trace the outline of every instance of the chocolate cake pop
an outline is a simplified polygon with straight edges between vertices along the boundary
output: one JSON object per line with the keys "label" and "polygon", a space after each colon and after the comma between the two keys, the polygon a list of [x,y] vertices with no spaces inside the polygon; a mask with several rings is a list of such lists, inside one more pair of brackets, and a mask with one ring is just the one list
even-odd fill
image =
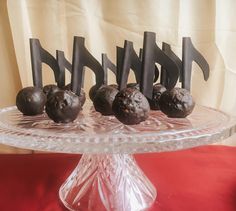
{"label": "chocolate cake pop", "polygon": [[187,116],[193,111],[195,104],[195,103],[189,91],[185,89],[179,88],[173,88],[173,89],[165,91],[161,96],[159,102],[160,110],[164,113],[169,117],[178,118],[183,118]]}
{"label": "chocolate cake pop", "polygon": [[46,112],[48,115],[54,122],[59,123],[67,123],[71,122],[76,119],[81,109],[81,104],[78,96],[72,92],[70,91],[65,90],[61,90],[53,94],[48,100],[46,104]]}
{"label": "chocolate cake pop", "polygon": [[138,83],[128,83],[127,86],[127,88],[134,88],[138,90],[140,90],[140,87]]}
{"label": "chocolate cake pop", "polygon": [[126,88],[122,90],[121,90],[116,96],[114,101],[112,107],[114,114],[118,120],[125,124],[129,125],[138,124],[143,121],[144,121],[148,118],[148,114],[150,110],[149,104],[146,98],[141,92],[136,89],[132,88]]}
{"label": "chocolate cake pop", "polygon": [[19,110],[25,115],[33,116],[34,115],[42,114],[43,112],[46,101],[47,98],[42,89],[35,87],[26,87],[19,91],[16,98],[16,105]]}
{"label": "chocolate cake pop", "polygon": [[[86,100],[86,95],[84,90],[82,89],[81,89],[79,97],[80,103],[81,101],[81,106],[83,106]],[[71,84],[70,83],[68,84],[61,89],[65,90],[71,91]]]}
{"label": "chocolate cake pop", "polygon": [[49,84],[51,85],[46,85],[43,87],[43,91],[47,97],[48,100],[50,97],[52,97],[50,96],[61,89],[57,86],[53,84]]}
{"label": "chocolate cake pop", "polygon": [[[103,85],[99,87],[98,87],[95,85],[91,87],[89,92],[89,96],[92,101],[94,101],[94,97],[95,97],[97,91],[101,88],[107,85]],[[118,89],[118,85],[114,84],[110,84],[109,86],[113,87],[117,89]]]}
{"label": "chocolate cake pop", "polygon": [[148,99],[150,106],[151,109],[154,110],[160,110],[159,103],[160,97],[162,93],[166,91],[166,88],[162,85],[159,83],[158,83],[154,85],[153,88],[152,99]]}
{"label": "chocolate cake pop", "polygon": [[103,86],[98,90],[97,91],[93,101],[94,106],[95,110],[99,112],[103,115],[111,115],[113,114],[112,105],[113,102],[117,93],[118,93],[118,89],[116,87],[118,86],[110,85],[106,85],[108,86]]}
{"label": "chocolate cake pop", "polygon": [[99,87],[96,85],[95,85],[91,87],[89,91],[89,96],[92,102],[93,100],[94,102],[94,98],[98,89],[104,86],[105,85],[103,85]]}

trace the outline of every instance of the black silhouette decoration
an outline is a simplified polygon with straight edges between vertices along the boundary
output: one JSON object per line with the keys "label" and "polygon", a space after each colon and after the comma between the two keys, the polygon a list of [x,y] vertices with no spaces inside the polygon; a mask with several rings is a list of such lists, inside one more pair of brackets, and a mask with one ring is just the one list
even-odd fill
{"label": "black silhouette decoration", "polygon": [[136,82],[139,83],[140,83],[141,75],[141,61],[135,51],[133,47],[133,43],[129,41],[126,40],[124,44],[124,48],[125,49],[119,48],[119,54],[122,55],[122,61],[120,66],[119,63],[117,67],[118,71],[119,75],[118,74],[119,79],[118,82],[119,80],[118,86],[119,84],[119,89],[121,90],[125,88],[127,84],[129,72],[131,68],[132,69],[135,75]]}
{"label": "black silhouette decoration", "polygon": [[117,74],[117,69],[115,64],[113,63],[112,62],[107,56],[108,55],[103,53],[102,56],[102,65],[104,72],[104,84],[106,84],[107,86],[108,82],[108,69],[110,69],[116,76]]}
{"label": "black silhouette decoration", "polygon": [[184,88],[190,91],[191,87],[191,81],[192,65],[192,61],[194,61],[198,64],[201,69],[203,73],[204,79],[205,81],[208,80],[209,76],[209,65],[206,60],[202,55],[193,45],[190,37],[185,37],[183,38],[182,49],[182,64],[183,62],[182,71],[182,88]]}
{"label": "black silhouette decoration", "polygon": [[57,50],[56,52],[56,56],[60,70],[60,72],[64,72],[65,74],[65,69],[67,69],[71,74],[72,70],[72,64],[66,59],[63,51],[61,51]]}
{"label": "black silhouette decoration", "polygon": [[[159,70],[157,66],[155,64],[155,69],[154,80],[153,81],[154,83],[157,82],[158,79],[160,74],[159,75]],[[142,60],[142,55],[143,51],[141,47],[139,53],[139,59]]]}
{"label": "black silhouette decoration", "polygon": [[41,88],[42,88],[43,84],[42,79],[42,63],[44,63],[50,66],[54,73],[55,80],[57,83],[58,87],[63,87],[65,82],[64,76],[65,77],[63,72],[60,72],[60,69],[57,60],[47,51],[43,48],[42,47],[39,40],[37,39],[30,39],[30,44],[31,60],[32,68],[33,82],[34,86]]}
{"label": "black silhouette decoration", "polygon": [[[171,46],[167,43],[163,42],[162,45],[162,49],[168,56],[170,58],[175,62],[178,68],[179,74],[179,81],[182,82],[182,62],[180,58],[172,51]],[[169,85],[169,80],[170,80],[167,74],[166,70],[163,65],[161,68],[161,76],[160,83],[165,86],[167,86],[168,83]]]}
{"label": "black silhouette decoration", "polygon": [[151,32],[145,32],[144,35],[143,49],[142,68],[142,73],[141,80],[142,78],[140,85],[141,91],[147,98],[151,99],[152,97],[152,93],[153,81],[155,70],[155,65],[156,61],[158,63],[165,68],[168,79],[167,81],[166,88],[170,89],[174,87],[175,86],[179,76],[179,70],[177,64],[164,52],[157,46],[156,41],[156,37],[155,33]]}
{"label": "black silhouette decoration", "polygon": [[72,69],[71,86],[71,90],[78,95],[80,95],[82,84],[84,72],[84,66],[86,66],[90,68],[94,73],[96,77],[96,87],[99,87],[104,84],[104,73],[103,69],[101,65],[89,52],[86,48],[85,45],[85,40],[83,37],[79,37],[75,36],[74,38],[73,49]]}
{"label": "black silhouette decoration", "polygon": [[158,62],[161,66],[161,77],[160,82],[168,89],[173,88],[178,80],[182,83],[182,88],[190,90],[191,84],[192,62],[195,61],[201,69],[205,80],[209,79],[209,66],[207,62],[200,52],[194,47],[190,38],[188,37],[183,38],[182,49],[182,62],[180,59],[172,50],[170,45],[166,43],[162,43],[162,50],[157,46],[155,33],[151,32],[145,32],[144,34],[143,49],[140,48],[139,55],[136,54],[132,42],[126,40],[124,43],[124,48],[119,47],[115,48],[117,52],[116,65],[110,60],[106,54],[102,54],[102,65],[92,56],[85,46],[85,39],[82,37],[75,36],[73,46],[73,55],[72,64],[66,59],[63,51],[56,50],[56,59],[47,51],[42,47],[38,39],[30,39],[30,45],[32,69],[33,80],[34,86],[41,88],[43,86],[42,77],[42,63],[48,64],[53,71],[56,83],[59,87],[63,87],[65,84],[65,71],[66,69],[72,74],[71,79],[71,90],[75,93],[79,95],[84,83],[85,66],[89,68],[94,72],[96,79],[96,83],[95,88],[99,88],[102,84],[107,84],[108,76],[108,69],[112,71],[116,76],[117,83],[120,90],[126,87],[127,82],[130,69],[134,72],[137,83],[140,83],[140,91],[148,98],[152,98],[152,93],[153,83],[156,82],[159,76],[159,71],[156,65]]}

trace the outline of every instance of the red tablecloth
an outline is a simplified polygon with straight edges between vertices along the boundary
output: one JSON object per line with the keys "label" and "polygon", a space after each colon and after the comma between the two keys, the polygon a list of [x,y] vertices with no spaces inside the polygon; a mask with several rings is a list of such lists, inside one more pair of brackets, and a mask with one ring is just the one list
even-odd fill
{"label": "red tablecloth", "polygon": [[[236,147],[214,146],[206,146],[183,151],[162,153],[136,155],[137,162],[156,187],[158,192],[157,200],[151,210],[154,211],[236,211]],[[60,202],[58,198],[58,189],[74,168],[79,160],[80,156],[67,154],[34,154],[30,155],[0,155],[0,211],[60,211],[65,210]]]}

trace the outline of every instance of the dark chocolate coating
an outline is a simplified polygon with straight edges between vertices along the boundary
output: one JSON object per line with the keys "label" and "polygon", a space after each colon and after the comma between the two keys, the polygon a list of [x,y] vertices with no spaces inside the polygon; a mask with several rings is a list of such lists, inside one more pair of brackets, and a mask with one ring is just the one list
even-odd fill
{"label": "dark chocolate coating", "polygon": [[137,83],[128,83],[127,86],[127,88],[134,88],[138,90],[140,90],[140,85]]}
{"label": "dark chocolate coating", "polygon": [[150,109],[149,104],[146,98],[141,92],[136,89],[132,88],[126,88],[122,90],[116,95],[112,108],[114,113],[114,114],[118,120],[127,125],[139,124],[140,122],[145,121],[148,117],[148,116]]}
{"label": "dark chocolate coating", "polygon": [[113,115],[112,105],[116,95],[118,93],[118,89],[114,87],[116,86],[111,85],[107,85],[109,86],[104,86],[102,87],[98,90],[97,91],[93,102],[95,110],[99,112],[103,115]]}
{"label": "dark chocolate coating", "polygon": [[19,91],[16,98],[16,105],[19,110],[25,115],[31,116],[35,115],[42,114],[44,110],[44,108],[47,98],[42,89],[35,87],[26,87]]}
{"label": "dark chocolate coating", "polygon": [[51,85],[46,85],[43,87],[43,91],[47,97],[48,100],[49,98],[50,97],[56,92],[60,90],[61,89],[57,86],[53,84],[49,84]]}
{"label": "dark chocolate coating", "polygon": [[[103,85],[99,87],[98,87],[95,85],[91,87],[89,91],[89,96],[92,101],[94,101],[95,96],[97,91],[101,88],[107,85]],[[118,85],[114,84],[110,84],[112,85],[108,85],[113,87],[117,89],[118,89]]]}
{"label": "dark chocolate coating", "polygon": [[81,104],[78,96],[72,92],[70,91],[65,90],[61,90],[53,94],[48,100],[46,104],[46,112],[48,115],[54,122],[59,123],[66,123],[71,122],[76,119],[81,109]]}
{"label": "dark chocolate coating", "polygon": [[183,118],[187,116],[193,111],[195,104],[195,103],[189,91],[185,89],[179,88],[175,88],[166,91],[161,95],[159,103],[160,107],[160,110],[164,113],[169,117],[176,118]]}
{"label": "dark chocolate coating", "polygon": [[159,104],[159,100],[162,93],[166,91],[166,89],[162,84],[158,83],[154,85],[153,88],[152,99],[148,99],[150,106],[151,110],[160,110]]}
{"label": "dark chocolate coating", "polygon": [[98,89],[104,86],[105,85],[103,85],[99,87],[96,85],[95,85],[91,87],[89,91],[89,96],[92,102],[93,101],[94,101],[95,96]]}
{"label": "dark chocolate coating", "polygon": [[[81,106],[83,106],[86,100],[86,94],[84,90],[82,89],[81,89],[79,97],[80,103],[81,101]],[[68,84],[61,89],[65,90],[71,91],[71,84],[70,83]]]}

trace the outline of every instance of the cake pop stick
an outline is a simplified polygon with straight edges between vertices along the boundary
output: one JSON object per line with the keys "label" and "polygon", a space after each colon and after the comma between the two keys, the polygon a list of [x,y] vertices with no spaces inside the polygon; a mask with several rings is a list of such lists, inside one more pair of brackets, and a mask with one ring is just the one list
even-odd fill
{"label": "cake pop stick", "polygon": [[64,82],[64,73],[59,71],[61,70],[60,69],[57,60],[47,51],[43,48],[42,47],[39,40],[37,39],[30,39],[30,44],[31,60],[32,68],[33,82],[34,86],[41,88],[42,88],[43,84],[42,79],[42,63],[44,63],[50,66],[54,73],[55,80],[57,83],[58,87],[61,87],[65,85]]}
{"label": "cake pop stick", "polygon": [[182,51],[182,60],[183,64],[182,71],[182,88],[184,88],[190,91],[191,87],[191,80],[192,66],[192,62],[194,61],[198,64],[202,71],[203,72],[204,80],[207,81],[209,77],[209,65],[206,60],[203,56],[193,45],[190,37],[185,37],[184,36],[182,46],[183,44]]}

